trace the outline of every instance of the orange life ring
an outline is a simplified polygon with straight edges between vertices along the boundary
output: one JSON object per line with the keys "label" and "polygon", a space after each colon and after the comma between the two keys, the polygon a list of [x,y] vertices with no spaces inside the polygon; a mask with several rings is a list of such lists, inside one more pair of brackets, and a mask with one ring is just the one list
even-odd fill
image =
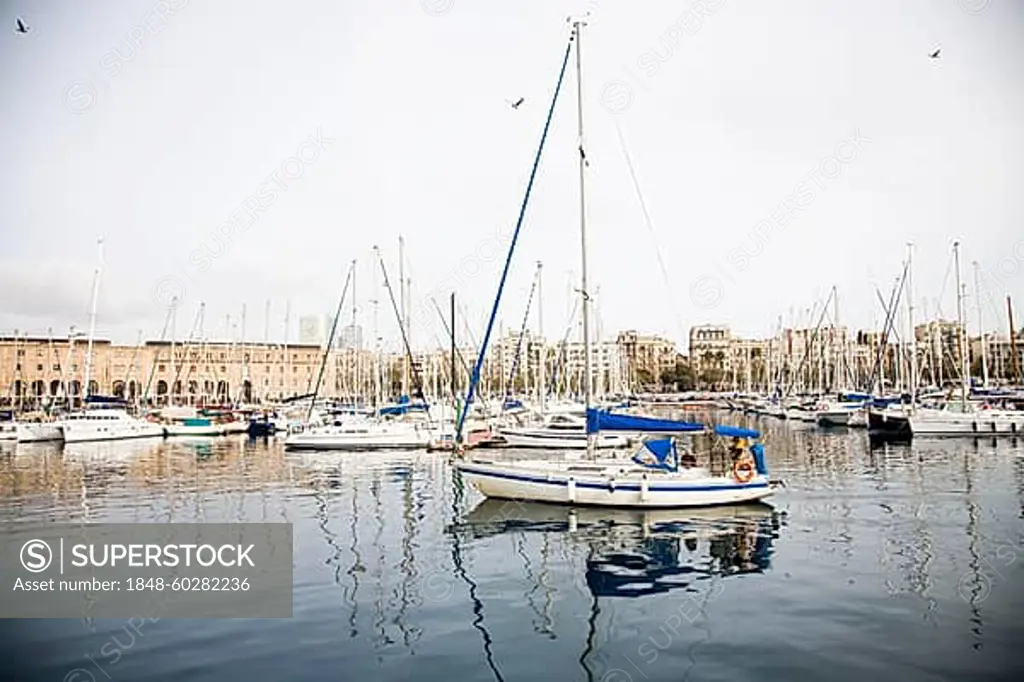
{"label": "orange life ring", "polygon": [[753,463],[748,459],[744,458],[735,463],[733,470],[733,474],[737,481],[741,483],[747,483],[752,480],[756,472]]}

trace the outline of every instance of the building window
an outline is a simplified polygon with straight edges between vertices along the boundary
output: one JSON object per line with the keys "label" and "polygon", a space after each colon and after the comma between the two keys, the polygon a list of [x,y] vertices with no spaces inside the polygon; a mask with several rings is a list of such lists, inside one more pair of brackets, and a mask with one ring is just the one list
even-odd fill
{"label": "building window", "polygon": [[43,372],[43,366],[42,364],[38,364],[37,367],[37,371],[41,372],[42,370]]}
{"label": "building window", "polygon": [[162,372],[166,371],[166,365],[164,364],[159,364],[158,367],[158,371]]}
{"label": "building window", "polygon": [[24,349],[19,349],[17,352],[17,356],[19,357],[23,357],[25,354],[25,353]]}

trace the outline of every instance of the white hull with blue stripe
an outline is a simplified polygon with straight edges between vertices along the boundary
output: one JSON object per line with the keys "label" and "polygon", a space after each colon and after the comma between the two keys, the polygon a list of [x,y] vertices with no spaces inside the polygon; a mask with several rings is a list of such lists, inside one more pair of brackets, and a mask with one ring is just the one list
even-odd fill
{"label": "white hull with blue stripe", "polygon": [[476,459],[457,463],[456,468],[466,480],[485,496],[492,498],[582,505],[629,508],[697,507],[734,504],[761,500],[773,493],[767,476],[756,474],[745,483],[732,476],[713,476],[705,469],[696,467],[677,471],[660,471],[635,465],[628,460],[565,462],[531,461],[497,461]]}

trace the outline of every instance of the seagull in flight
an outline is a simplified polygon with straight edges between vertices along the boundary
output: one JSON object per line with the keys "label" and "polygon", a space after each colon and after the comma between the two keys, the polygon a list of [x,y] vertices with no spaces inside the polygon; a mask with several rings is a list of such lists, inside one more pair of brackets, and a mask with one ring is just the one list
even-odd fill
{"label": "seagull in flight", "polygon": [[26,27],[21,18],[17,18],[16,22],[17,26],[15,30],[16,32],[24,34],[30,30]]}
{"label": "seagull in flight", "polygon": [[522,105],[524,101],[525,97],[521,97],[513,103],[510,99],[505,101],[514,109],[518,109],[520,105]]}
{"label": "seagull in flight", "polygon": [[932,59],[938,59],[942,48],[938,48],[940,49],[937,49],[933,52],[928,55]]}

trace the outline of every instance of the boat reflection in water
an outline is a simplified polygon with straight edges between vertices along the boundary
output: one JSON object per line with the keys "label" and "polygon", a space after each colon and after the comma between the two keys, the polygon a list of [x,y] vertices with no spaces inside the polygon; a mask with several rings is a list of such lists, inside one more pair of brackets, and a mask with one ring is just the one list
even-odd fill
{"label": "boat reflection in water", "polygon": [[505,501],[486,499],[467,515],[463,527],[476,538],[511,532],[570,533],[587,547],[586,582],[592,594],[601,597],[636,597],[688,587],[694,579],[738,573],[763,572],[769,567],[773,541],[779,528],[778,515],[770,504],[757,504],[699,509],[662,510],[614,510],[595,508],[576,508],[529,502]]}
{"label": "boat reflection in water", "polygon": [[[721,588],[721,581],[731,575],[763,573],[768,569],[781,524],[779,512],[766,503],[694,509],[636,510],[578,507],[531,502],[485,499],[450,529],[455,547],[507,534],[515,541],[529,534],[541,535],[543,541],[539,563],[519,547],[525,578],[536,586],[526,597],[527,605],[536,615],[534,630],[555,639],[553,604],[560,601],[553,593],[560,590],[545,581],[550,544],[561,544],[580,551],[590,604],[585,642],[577,660],[588,680],[602,679],[594,663],[606,626],[598,623],[607,598],[641,598],[679,590],[691,598],[684,600],[696,617]],[[490,651],[492,638],[485,624],[483,600],[474,598],[475,626],[482,634],[486,658],[497,678],[501,678]],[[544,606],[536,604],[535,593],[545,593]]]}

